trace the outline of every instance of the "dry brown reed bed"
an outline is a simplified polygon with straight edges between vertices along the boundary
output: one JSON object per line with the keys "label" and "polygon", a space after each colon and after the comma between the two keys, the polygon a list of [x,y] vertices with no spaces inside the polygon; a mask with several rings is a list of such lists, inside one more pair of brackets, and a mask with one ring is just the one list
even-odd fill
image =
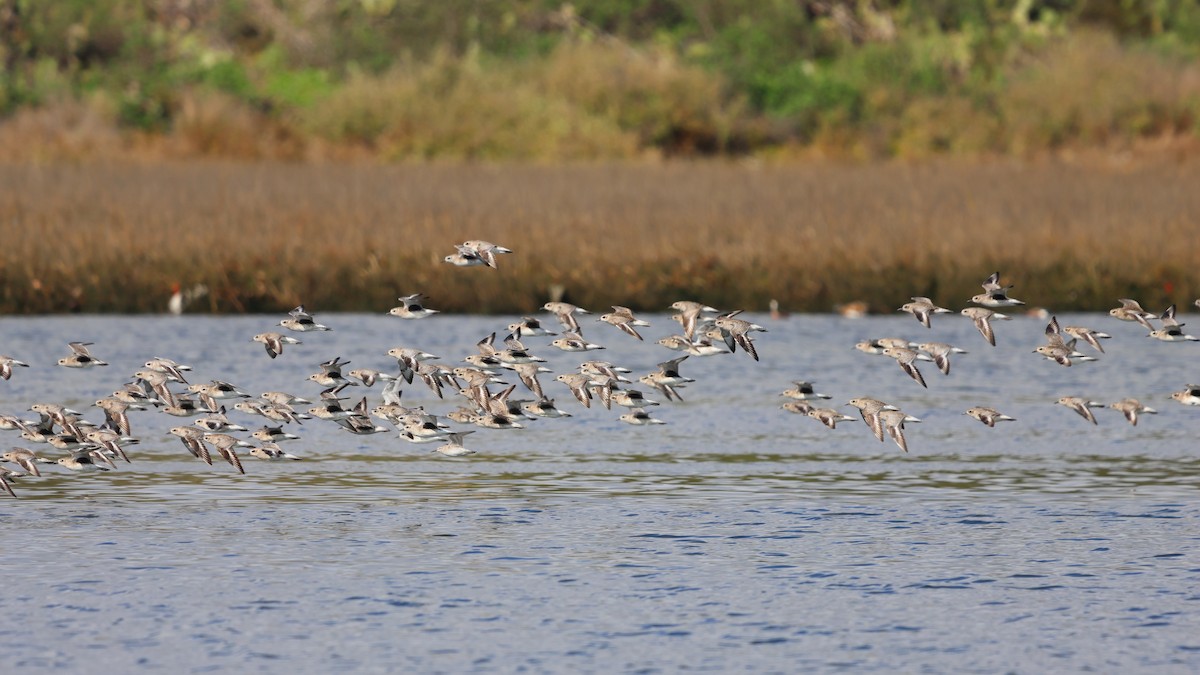
{"label": "dry brown reed bed", "polygon": [[[862,299],[877,311],[892,311],[912,295],[926,295],[947,306],[960,308],[989,273],[1000,269],[1020,299],[1056,310],[1108,308],[1119,297],[1136,297],[1149,307],[1189,303],[1200,293],[1200,165],[1160,165],[1122,171],[1081,168],[1070,165],[942,162],[924,165],[786,166],[675,163],[566,166],[452,165],[402,166],[247,164],[0,166],[0,312],[162,312],[172,283],[208,285],[213,291],[195,310],[222,312],[280,312],[303,302],[315,311],[387,311],[397,296],[420,291],[431,295],[430,306],[456,312],[518,313],[535,311],[555,284],[564,286],[570,301],[600,310],[614,303],[655,311],[684,296],[728,308],[764,309],[772,297],[792,311],[829,311],[835,304]],[[440,261],[460,240],[485,238],[515,249],[496,269],[452,267]]]}

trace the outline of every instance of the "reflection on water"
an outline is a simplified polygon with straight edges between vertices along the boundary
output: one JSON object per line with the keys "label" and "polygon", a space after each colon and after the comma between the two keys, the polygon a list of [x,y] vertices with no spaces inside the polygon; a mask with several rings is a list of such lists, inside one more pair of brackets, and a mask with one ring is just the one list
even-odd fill
{"label": "reflection on water", "polygon": [[[1198,519],[1200,411],[1166,399],[1188,380],[1194,345],[1154,344],[1115,325],[1100,362],[1063,369],[1029,353],[1042,339],[1040,321],[1012,321],[998,327],[999,347],[990,349],[967,322],[943,321],[930,332],[902,316],[852,321],[829,317],[794,317],[757,338],[762,364],[737,355],[687,360],[685,400],[656,409],[666,426],[634,429],[598,405],[586,410],[549,377],[543,383],[572,419],[531,421],[525,431],[480,431],[466,438],[478,455],[451,460],[387,434],[356,438],[314,419],[296,430],[303,438],[287,447],[304,461],[271,463],[245,458],[247,474],[193,460],[167,429],[180,422],[152,412],[133,413],[133,463],[99,476],[58,472],[14,482],[19,499],[0,499],[6,592],[0,595],[0,654],[6,669],[117,672],[144,670],[514,672],[709,670],[783,672],[802,670],[991,672],[1098,671],[1194,672],[1200,667]],[[195,382],[220,377],[251,391],[277,389],[315,396],[303,378],[336,354],[359,366],[390,370],[390,347],[416,345],[453,363],[509,318],[444,317],[414,324],[383,317],[332,316],[333,333],[310,336],[273,362],[249,338],[274,318],[6,318],[3,352],[34,364],[0,385],[0,412],[18,413],[34,402],[58,402],[84,410],[155,354],[193,364]],[[910,454],[875,439],[858,419],[832,430],[777,408],[792,379],[812,379],[839,404],[859,394],[893,401],[924,421],[907,427]],[[923,390],[887,359],[854,352],[853,340],[890,335],[939,339],[966,347],[948,378],[930,368]],[[1131,428],[1114,410],[1098,410],[1096,427],[1052,402],[1065,394],[1108,402],[1132,395],[1160,410]],[[596,327],[609,360],[645,373],[669,353]],[[81,372],[51,367],[69,339],[84,338],[112,367]],[[993,405],[1019,420],[991,430],[961,414],[970,405]],[[455,407],[418,384],[405,389],[405,402],[442,413]],[[559,373],[584,359],[550,352],[534,338],[526,342]],[[1073,323],[1108,325],[1104,317],[1079,317]]]}

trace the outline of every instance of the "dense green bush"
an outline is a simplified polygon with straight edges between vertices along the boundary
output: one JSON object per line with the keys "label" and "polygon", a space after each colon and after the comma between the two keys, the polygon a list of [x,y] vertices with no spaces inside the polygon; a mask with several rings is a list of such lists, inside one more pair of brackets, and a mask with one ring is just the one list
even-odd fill
{"label": "dense green bush", "polygon": [[[96,100],[126,134],[171,136],[223,110],[243,121],[226,127],[262,124],[262,136],[292,138],[286,154],[311,144],[346,144],[393,159],[442,156],[560,159],[658,154],[714,154],[811,147],[871,156],[969,152],[1030,153],[1079,145],[1122,145],[1147,137],[1196,134],[1200,102],[1200,4],[1190,0],[711,0],[513,0],[506,2],[391,0],[294,0],[175,3],[146,0],[0,0],[0,126],[20,110],[48,110],[69,100],[91,106]],[[218,154],[233,142],[200,143]],[[205,123],[207,135],[224,126]]]}

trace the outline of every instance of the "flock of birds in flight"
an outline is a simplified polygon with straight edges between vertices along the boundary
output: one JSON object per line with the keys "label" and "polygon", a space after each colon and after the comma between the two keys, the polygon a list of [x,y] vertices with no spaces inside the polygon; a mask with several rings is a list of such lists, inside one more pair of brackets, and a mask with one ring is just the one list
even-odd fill
{"label": "flock of birds in flight", "polygon": [[[72,471],[107,471],[130,459],[125,447],[139,442],[132,434],[129,412],[153,409],[178,418],[196,418],[170,429],[192,456],[212,465],[214,451],[240,473],[245,473],[239,451],[263,460],[297,460],[279,444],[301,438],[284,427],[313,418],[324,419],[355,435],[398,432],[406,442],[435,444],[434,451],[453,458],[475,453],[463,441],[473,430],[453,430],[446,420],[487,429],[522,429],[528,419],[570,417],[543,388],[539,375],[552,372],[523,343],[526,338],[551,337],[549,345],[565,352],[580,353],[606,349],[584,338],[578,316],[592,313],[567,302],[551,301],[542,306],[563,326],[560,336],[529,315],[510,325],[501,349],[492,332],[456,367],[434,362],[440,358],[417,348],[395,347],[386,353],[398,363],[395,374],[365,368],[343,371],[348,362],[334,356],[306,379],[322,388],[316,402],[283,391],[267,391],[256,397],[225,381],[188,383],[189,366],[158,356],[147,361],[122,388],[92,404],[104,412],[103,423],[90,422],[80,412],[55,403],[35,403],[29,408],[39,419],[0,414],[0,430],[17,431],[27,444],[46,444],[66,455],[53,460],[23,446],[1,454],[0,489],[15,498],[10,479],[41,475],[41,464],[55,464]],[[723,312],[700,302],[681,300],[670,305],[682,333],[658,339],[657,344],[680,354],[636,379],[668,402],[683,400],[679,390],[694,380],[679,373],[683,360],[740,351],[759,361],[753,334],[767,329],[739,317],[741,310]],[[661,404],[635,386],[630,369],[594,358],[582,362],[577,371],[554,376],[584,408],[597,401],[608,410],[614,404],[627,409],[618,419],[633,426],[666,424],[647,410]],[[948,376],[951,357],[966,350],[944,343],[882,338],[858,342],[858,351],[889,356],[919,385],[927,386],[917,363],[930,362]],[[1080,340],[1096,353],[1104,353],[1101,341],[1112,336],[1084,326],[1061,326],[1052,316],[1045,330],[1046,342],[1033,351],[1063,366],[1097,359],[1076,349]],[[1001,286],[998,271],[981,284],[985,292],[970,299],[975,306],[961,309],[991,346],[997,345],[992,322],[1011,318],[997,310],[1026,304],[1007,295],[1013,286]],[[906,453],[905,424],[921,420],[882,400],[859,396],[848,401],[881,443],[887,434]],[[1145,311],[1136,300],[1124,299],[1108,313],[1118,320],[1141,323],[1155,339],[1172,342],[1200,341],[1184,332],[1173,305],[1159,315]],[[789,400],[781,408],[815,419],[830,428],[855,418],[820,403],[832,397],[816,392],[811,382],[799,381],[781,394]],[[401,403],[402,386],[419,379],[442,400],[447,390],[458,392],[468,403],[442,417]],[[444,261],[454,265],[496,267],[498,254],[513,253],[509,248],[475,239],[459,245]],[[625,307],[615,306],[597,319],[640,341],[638,328],[650,326]],[[296,334],[333,330],[299,306],[275,326]],[[83,369],[109,365],[91,353],[89,342],[70,342],[71,353],[57,361],[60,367]],[[406,320],[426,319],[440,312],[424,306],[424,294],[407,295],[387,314]],[[272,360],[302,340],[274,329],[253,336]],[[922,296],[900,307],[929,329],[936,314],[954,313]],[[381,403],[370,409],[366,395],[348,408],[347,387],[382,383]],[[1093,409],[1107,406],[1084,397],[1068,396],[1056,401],[1096,425]],[[1136,426],[1140,415],[1157,412],[1132,397],[1110,404]],[[991,407],[976,406],[964,412],[989,427],[1015,419]],[[266,419],[255,432],[228,419],[226,403],[237,412]],[[1200,385],[1188,385],[1171,397],[1184,405],[1200,405]],[[0,355],[0,377],[7,381],[26,362]],[[509,370],[533,398],[512,398],[518,385],[502,379]],[[249,432],[250,442],[234,432]]]}

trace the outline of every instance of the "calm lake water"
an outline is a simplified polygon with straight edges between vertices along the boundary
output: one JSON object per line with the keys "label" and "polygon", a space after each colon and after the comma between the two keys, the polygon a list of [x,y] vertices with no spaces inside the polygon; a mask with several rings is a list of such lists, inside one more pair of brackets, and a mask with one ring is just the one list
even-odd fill
{"label": "calm lake water", "polygon": [[[523,431],[479,430],[465,439],[477,455],[452,460],[388,434],[355,437],[320,419],[305,422],[288,449],[305,460],[272,464],[244,456],[246,474],[193,459],[167,430],[185,421],[150,411],[133,413],[132,463],[103,474],[72,475],[55,467],[12,483],[19,499],[0,497],[4,591],[0,595],[0,659],[6,672],[196,672],[226,668],[238,672],[798,672],[1195,672],[1200,669],[1200,409],[1178,405],[1168,395],[1200,379],[1200,343],[1168,344],[1146,339],[1142,328],[1098,315],[1060,316],[1060,323],[1089,325],[1113,335],[1099,361],[1063,368],[1034,354],[1046,322],[1025,318],[997,324],[998,347],[990,347],[963,316],[938,316],[928,331],[906,315],[852,320],[826,316],[756,317],[770,332],[757,335],[760,363],[741,353],[685,361],[680,370],[697,381],[680,391],[686,399],[652,409],[664,426],[631,427],[597,404],[586,410],[548,373],[541,382],[571,419],[531,420]],[[354,366],[393,371],[392,346],[420,347],[453,364],[515,317],[438,317],[413,323],[384,316],[318,315],[334,332],[304,335],[273,362],[249,336],[269,329],[280,317],[64,317],[3,319],[0,351],[32,364],[0,384],[0,412],[23,414],[35,402],[62,403],[102,420],[90,403],[121,385],[152,355],[192,364],[191,382],[224,379],[252,393],[275,389],[315,398],[320,388],[305,380],[319,362],[341,355]],[[924,421],[906,428],[911,453],[877,441],[857,417],[833,430],[778,408],[794,379],[813,379],[838,407],[855,395],[885,399]],[[643,344],[602,323],[585,325],[587,336],[609,349],[584,355],[559,353],[538,337],[525,341],[558,374],[595,355],[643,374],[674,354],[652,343],[677,325],[652,314]],[[948,377],[921,363],[929,389],[922,389],[889,359],[853,350],[855,340],[891,336],[964,346]],[[1095,426],[1053,401],[1068,394],[1108,403],[1131,395],[1159,410],[1132,427],[1114,410],[1098,410]],[[110,367],[81,371],[53,366],[72,340],[88,341]],[[419,381],[404,388],[404,402],[443,414],[458,405],[454,396],[441,401]],[[989,428],[962,414],[971,405],[991,405],[1019,420]],[[1,431],[0,443],[53,450]],[[351,389],[378,402],[380,385]],[[231,412],[234,420],[256,429],[262,421]]]}

